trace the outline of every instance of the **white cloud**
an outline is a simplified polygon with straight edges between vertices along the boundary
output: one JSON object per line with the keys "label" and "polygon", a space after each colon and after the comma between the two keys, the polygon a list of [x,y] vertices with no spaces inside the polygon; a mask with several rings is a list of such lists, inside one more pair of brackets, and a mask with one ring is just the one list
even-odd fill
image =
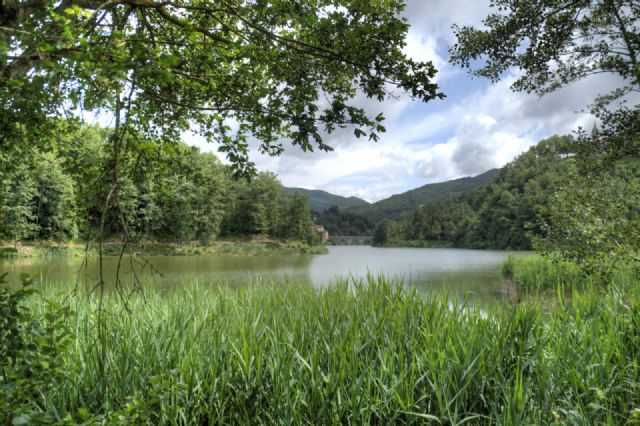
{"label": "white cloud", "polygon": [[[569,133],[580,125],[587,127],[593,118],[588,114],[575,112],[588,101],[582,86],[569,87],[547,97],[512,92],[509,87],[514,78],[508,78],[494,85],[490,85],[447,104],[442,111],[421,117],[414,114],[415,105],[408,109],[412,120],[402,115],[388,124],[389,131],[379,144],[354,141],[349,144],[342,144],[336,152],[321,155],[291,156],[287,154],[277,160],[277,172],[285,185],[324,189],[345,196],[354,195],[372,201],[410,189],[410,185],[423,184],[477,174],[496,167],[501,167],[545,136]],[[369,180],[356,179],[359,175]]]}
{"label": "white cloud", "polygon": [[[423,116],[411,112],[418,106],[407,103],[404,114],[394,114],[394,118],[387,123],[388,130],[379,144],[355,139],[350,130],[329,136],[327,142],[337,148],[334,152],[302,153],[298,148],[291,148],[279,157],[268,157],[252,151],[252,157],[259,169],[275,171],[284,185],[322,189],[345,196],[355,196],[374,201],[419,185],[482,173],[488,169],[502,166],[527,149],[543,137],[571,132],[579,125],[589,127],[592,119],[589,115],[574,112],[585,103],[581,86],[569,87],[558,93],[545,97],[512,92],[509,87],[513,79],[507,79],[447,103],[442,111]],[[413,115],[407,117],[407,111]]]}
{"label": "white cloud", "polygon": [[408,33],[403,53],[412,59],[422,62],[432,62],[432,63],[438,71],[434,80],[436,84],[443,74],[443,72],[449,66],[447,61],[438,51],[438,41],[437,37],[423,31],[413,29],[413,26]]}
{"label": "white cloud", "polygon": [[444,41],[447,45],[452,44],[455,40],[451,27],[454,23],[461,25],[467,25],[480,26],[482,19],[490,13],[489,2],[481,0],[408,0],[404,16],[410,23],[413,31],[419,31],[430,34]]}

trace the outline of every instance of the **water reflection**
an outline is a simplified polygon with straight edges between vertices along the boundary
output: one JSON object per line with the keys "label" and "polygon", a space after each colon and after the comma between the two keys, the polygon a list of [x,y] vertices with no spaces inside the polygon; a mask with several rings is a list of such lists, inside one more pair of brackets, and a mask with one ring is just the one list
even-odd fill
{"label": "water reflection", "polygon": [[[330,246],[328,255],[274,256],[195,256],[191,257],[159,256],[147,258],[149,266],[140,261],[125,261],[121,273],[124,279],[132,279],[134,269],[145,285],[167,290],[179,288],[186,283],[242,285],[251,282],[279,281],[286,279],[293,281],[308,281],[320,286],[326,285],[339,277],[360,279],[371,273],[403,280],[406,284],[424,291],[446,289],[452,294],[472,293],[484,298],[492,298],[500,293],[502,282],[499,272],[499,267],[509,253],[503,251],[409,248],[376,248],[365,246]],[[87,283],[98,282],[98,259],[91,259],[85,266],[80,258],[53,258],[49,259],[20,259],[0,261],[0,271],[9,272],[9,279],[17,281],[20,273],[38,274],[48,282],[59,283],[75,282],[79,277]],[[105,277],[108,282],[114,281],[117,258],[104,258]],[[154,273],[154,269],[162,274]]]}

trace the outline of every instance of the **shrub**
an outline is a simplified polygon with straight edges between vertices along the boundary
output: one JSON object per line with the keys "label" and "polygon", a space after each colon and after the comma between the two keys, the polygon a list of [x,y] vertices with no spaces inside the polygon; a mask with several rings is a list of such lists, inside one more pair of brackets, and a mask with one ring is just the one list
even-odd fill
{"label": "shrub", "polygon": [[69,308],[52,301],[44,301],[44,315],[39,318],[26,306],[27,300],[38,292],[33,287],[37,280],[26,274],[21,275],[21,286],[17,289],[7,287],[6,273],[0,276],[0,424],[10,424],[17,425],[51,421],[44,413],[40,406],[42,394],[51,391],[63,376],[61,355],[71,340],[68,326]]}

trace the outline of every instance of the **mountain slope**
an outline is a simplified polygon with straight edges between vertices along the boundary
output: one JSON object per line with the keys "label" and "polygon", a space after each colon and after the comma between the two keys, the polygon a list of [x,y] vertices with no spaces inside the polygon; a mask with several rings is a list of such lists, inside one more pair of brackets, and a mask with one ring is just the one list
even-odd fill
{"label": "mountain slope", "polygon": [[403,213],[412,211],[424,204],[430,202],[454,198],[465,192],[467,192],[484,185],[492,181],[498,176],[500,169],[492,169],[474,177],[467,177],[439,183],[428,184],[401,194],[394,195],[388,198],[369,205],[351,208],[349,211],[365,216],[374,222],[377,222],[383,219],[396,219]]}
{"label": "mountain slope", "polygon": [[309,190],[301,188],[290,188],[284,187],[284,193],[300,193],[308,197],[311,210],[318,212],[323,212],[334,205],[343,210],[351,208],[367,206],[369,203],[356,197],[344,197],[336,195],[320,190]]}

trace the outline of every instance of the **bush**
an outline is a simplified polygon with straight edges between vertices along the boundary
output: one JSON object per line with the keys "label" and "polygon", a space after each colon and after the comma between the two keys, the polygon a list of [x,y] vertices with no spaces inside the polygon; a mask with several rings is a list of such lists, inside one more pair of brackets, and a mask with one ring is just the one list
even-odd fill
{"label": "bush", "polygon": [[44,301],[44,315],[39,319],[26,306],[28,299],[37,293],[33,286],[37,280],[25,274],[21,275],[21,287],[17,289],[8,288],[4,273],[0,278],[0,423],[17,425],[51,421],[49,417],[44,414],[41,406],[43,394],[51,391],[64,376],[61,359],[61,355],[71,340],[68,325],[69,309],[56,302]]}

